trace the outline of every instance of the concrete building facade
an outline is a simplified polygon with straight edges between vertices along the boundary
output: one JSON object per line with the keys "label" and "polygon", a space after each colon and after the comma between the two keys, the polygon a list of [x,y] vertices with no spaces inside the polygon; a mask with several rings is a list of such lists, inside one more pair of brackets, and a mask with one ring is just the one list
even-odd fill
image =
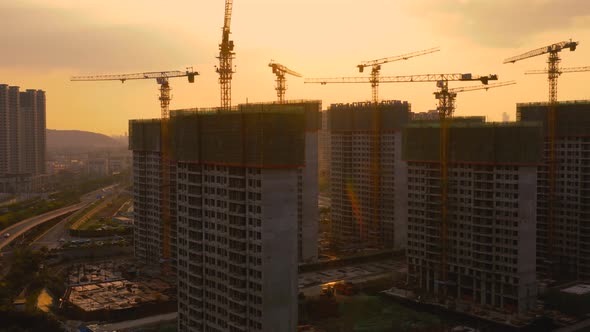
{"label": "concrete building facade", "polygon": [[549,159],[549,151],[547,137],[547,129],[548,108],[547,103],[517,103],[517,121],[537,121],[542,123],[545,129],[545,135],[542,142],[544,147],[544,166],[539,168],[538,173],[537,242],[537,266],[540,273],[551,278],[570,280],[586,280],[590,278],[590,115],[590,101],[572,101],[558,102],[556,110],[556,132],[555,151],[556,163],[554,221],[554,239],[552,245],[548,244],[548,200],[549,184],[547,163]]}
{"label": "concrete building facade", "polygon": [[[297,323],[297,267],[299,261],[315,260],[317,256],[317,139],[319,102],[290,102],[286,104],[240,104],[235,111],[195,110],[173,111],[169,124],[170,134],[171,186],[171,211],[174,231],[171,240],[174,264],[178,281],[179,307],[179,331],[295,331]],[[162,235],[160,207],[161,179],[160,120],[138,121],[130,121],[130,148],[133,152],[134,182],[135,254],[146,263],[157,263],[161,257]]]}
{"label": "concrete building facade", "polygon": [[[406,243],[406,189],[407,173],[406,166],[401,157],[401,144],[402,134],[401,129],[409,120],[410,106],[407,102],[395,101],[382,101],[379,105],[379,117],[375,116],[374,105],[369,102],[346,104],[332,104],[328,110],[328,117],[331,144],[330,179],[331,215],[333,243],[342,248],[364,248],[368,246],[402,249]],[[373,156],[378,156],[379,168],[377,172],[379,187],[373,184],[372,172],[376,164]]]}
{"label": "concrete building facade", "polygon": [[[442,241],[440,218],[441,214],[440,139],[440,127],[435,123],[410,124],[404,131],[404,157],[408,166],[408,245],[407,249],[408,281],[411,286],[435,296],[485,305],[519,314],[535,308],[537,292],[536,269],[537,171],[541,164],[541,127],[535,123],[511,125],[455,122],[449,130],[451,148],[448,175],[448,233],[446,242]],[[447,248],[446,265],[442,260],[442,245]]]}

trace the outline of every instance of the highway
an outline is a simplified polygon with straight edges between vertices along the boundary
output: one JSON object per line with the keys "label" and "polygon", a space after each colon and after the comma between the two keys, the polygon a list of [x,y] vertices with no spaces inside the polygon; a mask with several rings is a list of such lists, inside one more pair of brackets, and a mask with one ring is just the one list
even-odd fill
{"label": "highway", "polygon": [[[0,252],[7,246],[14,241],[21,235],[32,228],[46,222],[63,215],[76,211],[85,207],[96,199],[97,195],[102,195],[104,191],[108,190],[115,186],[110,186],[92,192],[81,197],[81,202],[77,204],[72,205],[52,211],[21,221],[1,231],[0,246]],[[4,237],[7,233],[11,235],[8,237]]]}
{"label": "highway", "polygon": [[[54,249],[60,247],[62,243],[60,241],[63,237],[64,241],[72,240],[67,228],[70,218],[68,217],[61,221],[32,241],[30,245],[32,249],[37,250],[41,249],[42,247],[46,247],[49,249]],[[104,197],[101,204],[97,204],[95,208],[85,214],[90,215],[97,210],[104,207],[115,198],[119,191],[115,190],[104,190],[106,191],[101,193]],[[83,216],[80,219],[87,217]]]}

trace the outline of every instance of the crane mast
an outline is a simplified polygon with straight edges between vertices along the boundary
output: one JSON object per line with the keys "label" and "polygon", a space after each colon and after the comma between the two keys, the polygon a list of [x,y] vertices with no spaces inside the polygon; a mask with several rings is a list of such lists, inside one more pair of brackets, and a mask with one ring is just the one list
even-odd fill
{"label": "crane mast", "polygon": [[277,92],[278,103],[284,103],[285,99],[285,93],[287,89],[286,80],[286,74],[288,74],[297,77],[302,77],[302,75],[290,69],[285,66],[275,62],[271,61],[268,66],[272,68],[272,72],[276,75],[276,85],[275,89]]}
{"label": "crane mast", "polygon": [[547,132],[548,154],[547,162],[548,172],[548,186],[549,186],[547,206],[547,267],[554,266],[553,258],[556,253],[554,249],[555,240],[555,211],[557,202],[556,195],[556,175],[557,163],[555,151],[557,90],[558,78],[561,73],[559,67],[560,59],[559,54],[562,50],[567,49],[571,51],[575,51],[579,43],[571,40],[556,43],[527,52],[523,54],[505,59],[503,63],[514,63],[521,60],[546,54],[548,54],[547,67],[546,73],[548,77],[549,88],[548,93],[548,107]]}
{"label": "crane mast", "polygon": [[191,68],[187,68],[186,72],[180,71],[173,71],[151,72],[129,74],[111,75],[80,76],[72,77],[70,81],[108,81],[117,80],[123,83],[128,80],[155,79],[159,86],[160,93],[159,98],[161,111],[160,132],[160,145],[161,163],[160,167],[161,175],[160,211],[162,222],[162,273],[168,276],[171,272],[170,262],[172,257],[170,244],[171,234],[170,195],[170,147],[169,124],[169,106],[171,98],[169,79],[177,77],[187,77],[190,84],[194,82],[194,77],[200,74]]}
{"label": "crane mast", "polygon": [[222,31],[222,40],[219,46],[219,66],[216,70],[219,75],[221,109],[227,110],[231,109],[231,82],[234,71],[232,62],[235,57],[234,48],[234,42],[229,39],[230,33],[231,17],[233,5],[233,0],[225,0],[225,8],[224,25]]}
{"label": "crane mast", "polygon": [[383,58],[361,62],[357,67],[362,74],[366,67],[371,67],[371,74],[369,80],[372,91],[372,105],[373,103],[371,146],[370,152],[371,158],[371,220],[371,234],[367,233],[372,239],[377,236],[378,228],[378,224],[380,219],[381,209],[381,155],[381,114],[379,110],[379,90],[381,65],[392,62],[409,59],[415,57],[439,51],[438,47],[396,56]]}

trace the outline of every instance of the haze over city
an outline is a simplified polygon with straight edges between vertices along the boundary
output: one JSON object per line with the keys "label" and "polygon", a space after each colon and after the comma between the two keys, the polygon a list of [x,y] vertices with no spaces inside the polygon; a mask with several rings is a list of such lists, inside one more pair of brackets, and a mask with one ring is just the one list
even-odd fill
{"label": "haze over city", "polygon": [[[271,58],[309,77],[359,76],[356,65],[362,61],[401,54],[437,46],[442,49],[438,53],[384,66],[381,75],[469,72],[480,75],[497,74],[501,80],[517,80],[519,84],[488,93],[481,91],[462,95],[457,104],[457,115],[484,115],[498,122],[505,111],[514,120],[515,102],[546,101],[546,78],[541,75],[524,75],[524,70],[545,68],[546,64],[542,58],[512,65],[502,65],[501,60],[555,40],[588,40],[590,36],[590,8],[584,0],[458,1],[364,1],[309,0],[293,1],[250,0],[246,3],[236,2],[232,22],[232,35],[238,56],[234,62],[236,73],[233,79],[233,103],[275,100],[274,77],[267,65]],[[215,68],[220,35],[219,14],[223,9],[223,1],[178,1],[168,4],[156,1],[126,1],[24,0],[0,3],[0,36],[5,52],[0,53],[0,68],[3,80],[15,85],[36,87],[49,92],[47,127],[54,129],[77,129],[120,135],[127,131],[127,120],[134,118],[157,118],[159,114],[157,84],[148,80],[118,84],[114,82],[69,82],[72,75],[115,74],[184,69],[192,65],[200,74],[193,85],[180,78],[171,80],[172,96],[171,109],[218,106],[219,102],[218,77]],[[370,99],[371,92],[369,84],[310,85],[295,77],[289,79],[287,97],[291,99],[310,98],[322,99],[324,105]],[[409,100],[415,113],[435,109],[434,83],[414,84],[381,84],[380,98]],[[559,100],[588,98],[587,75],[574,73],[562,76],[559,85]],[[581,47],[563,60],[562,67],[585,66],[590,55],[590,48]]]}

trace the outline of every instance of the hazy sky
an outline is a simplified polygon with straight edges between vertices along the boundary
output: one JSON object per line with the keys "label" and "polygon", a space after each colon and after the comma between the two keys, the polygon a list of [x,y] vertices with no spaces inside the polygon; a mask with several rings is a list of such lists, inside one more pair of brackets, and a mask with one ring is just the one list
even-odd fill
{"label": "hazy sky", "polygon": [[[545,75],[523,75],[524,70],[545,68],[546,57],[542,56],[507,65],[501,64],[504,58],[570,38],[580,41],[579,50],[562,52],[562,67],[590,66],[590,6],[586,0],[240,0],[235,0],[231,27],[236,53],[236,68],[232,88],[232,104],[275,100],[274,76],[267,64],[273,59],[309,77],[359,76],[356,66],[359,62],[439,46],[440,52],[382,66],[382,75],[469,72],[482,75],[498,74],[501,80],[518,80],[518,85],[483,91],[464,92],[457,99],[457,115],[482,114],[496,122],[504,111],[514,120],[515,102],[546,101],[548,88]],[[224,12],[224,0],[172,0],[167,2],[147,0],[0,0],[0,83],[47,90],[47,127],[53,129],[78,129],[113,134],[126,133],[128,119],[159,117],[158,84],[150,80],[119,82],[69,82],[71,75],[123,73],[184,69],[191,65],[201,74],[192,85],[183,78],[171,79],[173,98],[170,109],[219,106],[219,87],[215,70]],[[327,85],[303,84],[303,78],[288,77],[287,99],[321,99],[325,108],[331,103],[369,100],[371,93],[369,84],[339,84]],[[412,83],[408,84],[382,84],[380,98],[408,100],[414,112],[435,109],[434,83]],[[560,100],[589,99],[590,72],[561,75],[558,95]],[[453,82],[452,87],[470,84]]]}

